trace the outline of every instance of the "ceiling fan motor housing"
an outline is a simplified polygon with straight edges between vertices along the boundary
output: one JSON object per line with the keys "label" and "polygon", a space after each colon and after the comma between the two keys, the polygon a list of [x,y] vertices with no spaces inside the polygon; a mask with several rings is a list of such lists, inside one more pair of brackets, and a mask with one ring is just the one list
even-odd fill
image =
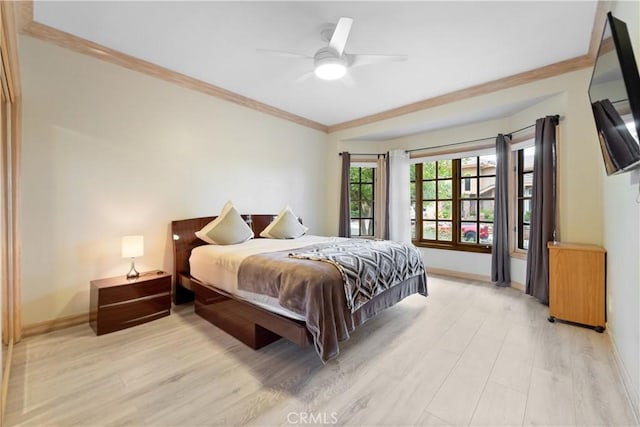
{"label": "ceiling fan motor housing", "polygon": [[340,55],[331,47],[327,46],[322,48],[318,50],[314,56],[314,64],[316,68],[324,64],[330,63],[333,64],[340,64],[347,68],[347,61],[345,57]]}

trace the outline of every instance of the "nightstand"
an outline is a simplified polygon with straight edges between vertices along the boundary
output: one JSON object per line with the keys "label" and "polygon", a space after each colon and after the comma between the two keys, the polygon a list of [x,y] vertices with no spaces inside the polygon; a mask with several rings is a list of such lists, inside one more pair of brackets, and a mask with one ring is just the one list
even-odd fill
{"label": "nightstand", "polygon": [[169,315],[171,308],[171,274],[160,271],[143,272],[136,280],[127,280],[124,274],[122,276],[90,281],[90,324],[98,336],[99,335],[127,328]]}
{"label": "nightstand", "polygon": [[606,251],[601,247],[593,245],[565,243],[559,242],[549,242],[547,246],[549,250],[549,321],[553,323],[557,319],[591,326],[598,332],[602,333],[606,326],[606,309],[605,305],[606,291],[605,283],[606,279]]}

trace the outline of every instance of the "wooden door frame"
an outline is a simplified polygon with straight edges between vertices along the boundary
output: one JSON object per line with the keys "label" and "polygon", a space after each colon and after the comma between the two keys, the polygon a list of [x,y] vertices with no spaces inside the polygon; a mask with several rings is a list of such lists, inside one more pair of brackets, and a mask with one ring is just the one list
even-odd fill
{"label": "wooden door frame", "polygon": [[3,213],[0,222],[4,230],[3,237],[3,254],[7,257],[4,261],[6,270],[6,289],[3,289],[3,296],[7,297],[3,302],[4,306],[3,321],[8,320],[3,336],[9,342],[18,342],[21,338],[22,333],[21,316],[21,289],[19,220],[20,204],[19,192],[20,182],[21,144],[21,88],[18,63],[17,46],[17,37],[15,19],[15,6],[13,1],[2,1],[0,5],[0,53],[2,72],[2,91],[5,96],[3,122],[3,142],[2,146],[5,159],[2,166],[2,174],[4,185]]}
{"label": "wooden door frame", "polygon": [[0,199],[0,282],[2,298],[2,342],[8,345],[2,372],[2,387],[0,397],[0,426],[3,422],[12,360],[13,345],[20,340],[22,335],[21,312],[21,272],[19,222],[20,204],[19,191],[20,179],[22,114],[21,87],[18,62],[15,5],[13,1],[1,1],[0,6],[0,111],[2,117],[0,128],[0,185],[2,192]]}

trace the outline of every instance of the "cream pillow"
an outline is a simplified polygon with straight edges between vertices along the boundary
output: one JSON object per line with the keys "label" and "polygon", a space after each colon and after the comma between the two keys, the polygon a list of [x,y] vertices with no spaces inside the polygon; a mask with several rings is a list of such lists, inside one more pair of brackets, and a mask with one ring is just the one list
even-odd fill
{"label": "cream pillow", "polygon": [[279,239],[290,239],[299,237],[307,232],[308,228],[301,224],[298,219],[289,206],[286,206],[278,215],[260,234],[261,237]]}
{"label": "cream pillow", "polygon": [[220,215],[200,230],[195,233],[198,238],[208,243],[222,245],[230,245],[244,242],[254,237],[254,233],[240,215],[231,202],[227,202],[223,208]]}

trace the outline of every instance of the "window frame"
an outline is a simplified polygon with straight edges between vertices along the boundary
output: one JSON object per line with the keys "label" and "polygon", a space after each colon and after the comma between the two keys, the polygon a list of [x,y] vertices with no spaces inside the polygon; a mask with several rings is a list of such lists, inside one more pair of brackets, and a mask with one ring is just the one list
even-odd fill
{"label": "window frame", "polygon": [[[480,175],[480,158],[486,154],[474,153],[458,153],[453,159],[451,155],[446,158],[425,158],[411,166],[415,167],[414,180],[409,179],[414,188],[415,204],[414,216],[415,220],[415,234],[412,239],[414,245],[428,248],[485,253],[491,253],[492,245],[484,243],[469,243],[460,241],[460,229],[462,222],[475,222],[478,227],[487,221],[480,221],[479,200],[490,200],[477,195],[473,198],[461,198],[460,189],[467,177],[463,177],[461,167],[463,158],[473,157],[477,158],[476,165],[476,175],[467,178],[480,180],[481,177],[490,177],[486,175]],[[433,240],[423,238],[423,209],[424,205],[423,182],[431,179],[423,180],[423,163],[432,161],[437,162],[449,159],[452,163],[451,172],[452,189],[451,199],[441,199],[451,202],[451,220],[438,218],[438,202],[440,201],[437,189],[438,175],[438,166],[436,162],[436,178],[433,179],[436,183],[435,199],[427,199],[427,201],[436,201],[436,212],[434,220],[436,224],[436,238],[438,231],[438,221],[451,222],[451,241]],[[465,200],[478,200],[478,214],[475,221],[462,221],[461,214],[461,203]],[[495,196],[494,199],[494,210],[495,208]]]}
{"label": "window frame", "polygon": [[[495,170],[493,174],[482,174],[482,166],[481,161],[482,155],[475,156],[463,156],[460,160],[460,184],[462,187],[462,180],[476,180],[476,184],[477,194],[473,197],[463,197],[460,194],[460,211],[462,211],[462,203],[465,201],[476,201],[476,220],[464,220],[462,217],[462,213],[460,213],[460,227],[462,227],[462,223],[475,223],[476,227],[476,235],[477,243],[460,242],[460,244],[468,245],[469,244],[489,247],[489,251],[491,251],[492,244],[489,245],[480,243],[479,234],[483,224],[490,224],[493,228],[494,221],[481,220],[482,202],[485,201],[493,201],[493,212],[495,217],[495,194],[496,174]],[[493,178],[494,193],[493,197],[482,197],[479,191],[481,187],[480,184],[482,179],[487,179],[489,178]],[[476,158],[476,168],[475,175],[471,176],[463,176],[462,172],[463,158]]]}
{"label": "window frame", "polygon": [[[352,234],[350,236],[361,238],[374,238],[376,231],[375,225],[376,223],[376,196],[377,176],[375,164],[368,165],[361,162],[351,162],[350,167],[349,192],[350,196],[349,217],[349,225],[351,228],[351,221],[358,220],[358,235]],[[363,217],[361,205],[363,200],[362,197],[362,185],[372,185],[371,212],[371,217]],[[351,197],[351,185],[358,185],[359,189],[358,194],[361,196],[357,199],[359,215],[361,216],[355,217],[351,217],[351,203],[354,201]],[[372,234],[362,235],[363,220],[371,220]],[[367,181],[362,181],[362,168],[372,169],[371,182]],[[358,181],[351,181],[351,169],[355,168],[358,168]]]}
{"label": "window frame", "polygon": [[[509,179],[509,200],[508,204],[509,228],[509,234],[508,238],[510,251],[510,256],[517,259],[526,260],[528,256],[528,250],[520,248],[519,240],[522,232],[519,228],[519,211],[518,207],[519,203],[520,184],[519,179],[519,152],[531,147],[535,147],[535,135],[533,129],[531,132],[523,134],[516,138],[512,139],[510,146],[511,155],[509,157],[509,168],[510,172]],[[556,167],[556,177],[558,172]]]}
{"label": "window frame", "polygon": [[[508,182],[509,189],[508,202],[508,218],[509,224],[508,237],[510,256],[516,259],[527,260],[528,251],[518,248],[517,238],[517,150],[535,146],[535,127],[526,132],[519,133],[517,137],[512,138],[509,149],[508,166],[509,171]],[[463,151],[457,150],[434,150],[426,154],[412,156],[412,162],[416,166],[420,163],[433,160],[472,157],[489,154],[489,150],[495,147],[494,142],[478,144]],[[561,235],[560,213],[561,209],[560,205],[562,186],[560,181],[562,161],[562,151],[561,130],[559,125],[556,129],[556,149],[555,153],[556,163],[556,228],[557,236]],[[488,253],[492,250],[490,245],[486,250],[478,249],[474,246],[453,247],[449,245],[443,245],[436,243],[428,244],[412,236],[413,245],[423,247]],[[418,219],[421,218],[422,206],[420,199],[416,198],[414,216],[416,223],[414,230],[418,233],[422,232]],[[412,197],[419,194],[417,188],[411,193]],[[456,185],[452,191],[460,191]],[[459,233],[456,226],[453,233]],[[457,209],[456,203],[452,208]]]}
{"label": "window frame", "polygon": [[516,200],[516,215],[517,219],[516,226],[516,234],[515,249],[527,253],[528,249],[524,247],[524,228],[525,224],[531,227],[531,220],[527,223],[525,222],[524,215],[524,202],[527,200],[532,201],[533,194],[526,196],[523,191],[526,175],[531,175],[531,181],[533,184],[534,174],[533,169],[530,171],[524,171],[524,158],[525,150],[531,147],[525,147],[516,151],[517,163],[516,170],[515,172],[517,177]]}
{"label": "window frame", "polygon": [[[426,219],[420,214],[420,224],[421,236],[423,233],[423,226],[425,221],[431,221],[435,223],[435,230],[436,239],[428,240],[432,242],[448,242],[445,240],[438,240],[439,228],[439,223],[449,223],[451,231],[451,238],[453,242],[453,235],[454,201],[453,184],[454,180],[453,163],[452,164],[452,172],[450,176],[444,176],[440,177],[438,162],[447,160],[437,160],[435,163],[435,174],[433,178],[424,179],[424,172],[422,169],[422,163],[416,164],[416,177],[420,176],[419,184],[416,187],[416,194],[422,194],[419,209],[416,206],[416,228],[418,223],[418,217],[417,212],[424,212],[424,202],[432,202],[435,204],[434,219]],[[451,181],[451,198],[444,197],[440,197],[439,190],[439,182]],[[440,202],[450,202],[451,206],[451,219],[445,218],[440,218]],[[424,199],[424,182],[434,182],[434,198],[428,199]],[[418,182],[417,177],[415,182]],[[416,196],[416,203],[418,202]]]}

